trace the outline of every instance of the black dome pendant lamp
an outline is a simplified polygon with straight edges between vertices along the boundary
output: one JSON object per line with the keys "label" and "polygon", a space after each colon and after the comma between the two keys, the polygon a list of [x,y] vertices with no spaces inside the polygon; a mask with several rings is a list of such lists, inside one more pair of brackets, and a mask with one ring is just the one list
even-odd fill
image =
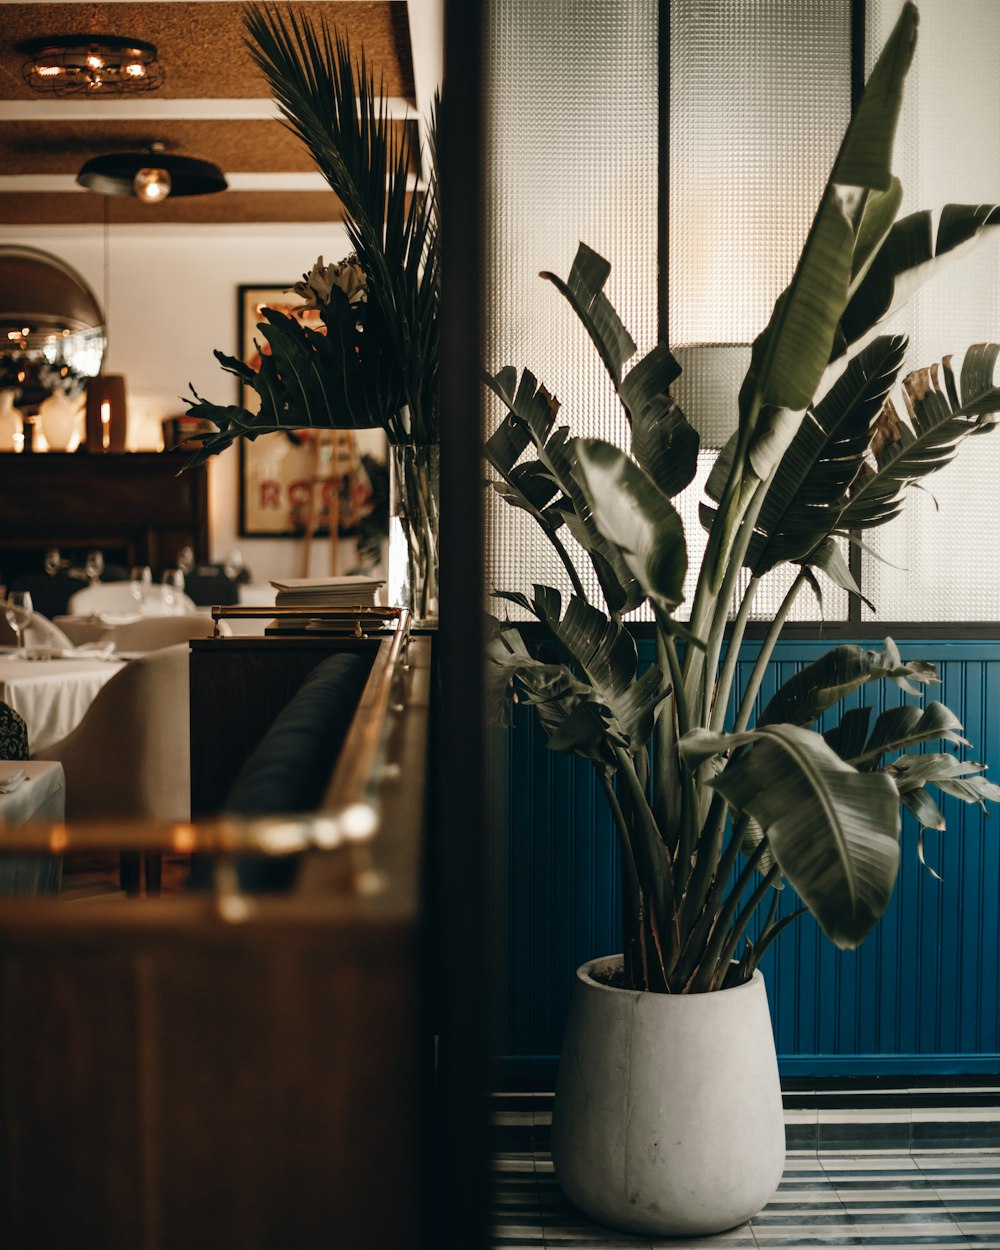
{"label": "black dome pendant lamp", "polygon": [[166,153],[162,143],[152,143],[146,151],[117,153],[94,157],[86,162],[76,176],[77,183],[98,194],[133,197],[147,204],[157,204],[169,197],[192,196],[216,193],[226,190],[228,185],[222,170],[214,163],[197,158]]}

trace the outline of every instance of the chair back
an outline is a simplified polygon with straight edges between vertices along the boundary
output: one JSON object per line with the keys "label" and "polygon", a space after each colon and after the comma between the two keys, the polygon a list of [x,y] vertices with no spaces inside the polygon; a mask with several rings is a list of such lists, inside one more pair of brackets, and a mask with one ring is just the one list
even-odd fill
{"label": "chair back", "polygon": [[[75,645],[113,643],[117,652],[128,654],[146,652],[188,641],[193,638],[206,638],[214,635],[214,623],[208,615],[185,613],[174,616],[151,616],[116,624],[82,618],[62,618],[60,624]],[[230,636],[231,631],[225,621],[219,621],[219,635]]]}
{"label": "chair back", "polygon": [[93,613],[127,614],[140,612],[150,616],[172,615],[195,611],[197,605],[184,592],[157,585],[147,587],[140,605],[132,594],[130,582],[107,583],[97,583],[77,591],[69,600],[67,612],[71,615],[87,615]]}
{"label": "chair back", "polygon": [[102,687],[80,724],[69,736],[45,750],[43,758],[62,761],[66,776],[66,816],[68,820],[108,817],[188,820],[190,811],[189,690],[189,647],[185,642],[150,652],[130,662]]}
{"label": "chair back", "polygon": [[[61,629],[39,612],[33,612],[30,622],[24,631],[24,642],[26,647],[40,647],[56,649],[69,648],[73,645]],[[14,646],[17,640],[14,632],[4,617],[0,616],[0,646]]]}

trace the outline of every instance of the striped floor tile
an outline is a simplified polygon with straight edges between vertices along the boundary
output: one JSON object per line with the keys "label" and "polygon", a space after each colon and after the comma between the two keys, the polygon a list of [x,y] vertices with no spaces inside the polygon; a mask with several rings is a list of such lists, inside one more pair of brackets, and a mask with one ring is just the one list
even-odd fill
{"label": "striped floor tile", "polygon": [[907,1250],[930,1247],[959,1247],[963,1250],[1000,1250],[1000,1150],[937,1150],[865,1151],[852,1154],[838,1151],[791,1151],[779,1191],[765,1210],[749,1223],[722,1235],[698,1239],[651,1240],[604,1230],[576,1211],[561,1194],[548,1152],[548,1120],[544,1112],[530,1112],[515,1125],[499,1117],[498,1131],[517,1130],[506,1150],[495,1157],[494,1248],[509,1250],[564,1247],[568,1250],[613,1250],[628,1247],[656,1250],[794,1250],[807,1247],[883,1247],[887,1250]]}

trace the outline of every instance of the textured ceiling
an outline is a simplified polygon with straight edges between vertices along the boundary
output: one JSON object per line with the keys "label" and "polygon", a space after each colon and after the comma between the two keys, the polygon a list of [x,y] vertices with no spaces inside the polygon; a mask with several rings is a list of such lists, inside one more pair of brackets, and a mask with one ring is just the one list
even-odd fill
{"label": "textured ceiling", "polygon": [[[263,78],[253,65],[243,44],[242,3],[197,0],[193,2],[0,4],[0,222],[4,224],[100,221],[104,198],[75,188],[74,174],[89,157],[163,142],[168,151],[215,161],[239,184],[221,194],[172,200],[151,207],[126,198],[111,200],[112,220],[190,222],[327,221],[339,218],[339,203],[315,176],[315,167],[298,141],[276,120]],[[30,90],[21,79],[21,55],[14,50],[19,41],[36,36],[77,33],[126,35],[154,43],[166,78],[161,90],[129,100],[55,100]],[[415,83],[405,0],[311,0],[290,5],[317,24],[323,20],[347,35],[354,49],[363,46],[387,97],[413,108]]]}

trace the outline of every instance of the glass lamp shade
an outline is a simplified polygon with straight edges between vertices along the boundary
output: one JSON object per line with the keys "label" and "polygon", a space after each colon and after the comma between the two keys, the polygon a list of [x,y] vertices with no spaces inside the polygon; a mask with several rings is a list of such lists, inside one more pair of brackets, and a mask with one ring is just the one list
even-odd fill
{"label": "glass lamp shade", "polygon": [[171,192],[172,182],[169,172],[165,169],[160,168],[142,167],[134,175],[133,184],[136,198],[145,203],[153,204],[158,203],[167,198]]}
{"label": "glass lamp shade", "polygon": [[127,424],[126,388],[124,375],[100,374],[88,382],[86,405],[86,448],[89,453],[120,452],[124,450]]}
{"label": "glass lamp shade", "polygon": [[15,403],[32,411],[51,394],[59,390],[70,396],[80,393],[86,380],[99,372],[106,344],[104,317],[96,298],[84,279],[61,258],[46,252],[17,244],[0,245],[0,390],[10,389],[17,392]]}

